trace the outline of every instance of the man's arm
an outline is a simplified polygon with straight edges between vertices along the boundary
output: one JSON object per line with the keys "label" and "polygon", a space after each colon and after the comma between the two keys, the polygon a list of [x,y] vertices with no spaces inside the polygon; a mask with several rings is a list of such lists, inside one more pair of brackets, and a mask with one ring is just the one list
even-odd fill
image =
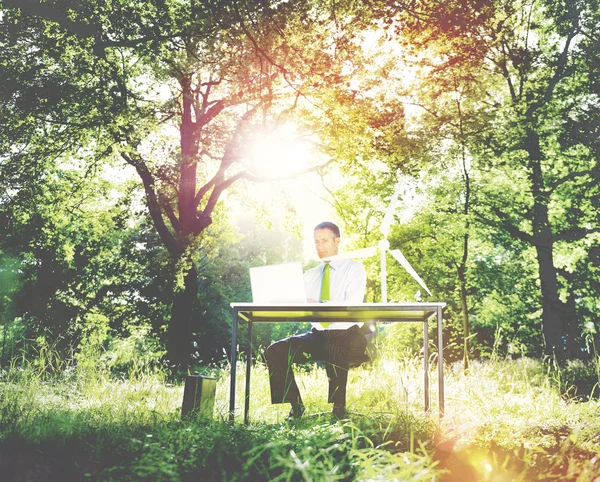
{"label": "man's arm", "polygon": [[317,280],[320,287],[320,278],[318,274],[314,268],[305,272],[303,277],[304,281],[305,289],[305,293],[307,297],[307,302],[312,303],[318,303],[318,297]]}
{"label": "man's arm", "polygon": [[348,274],[348,284],[346,288],[344,301],[351,303],[362,303],[364,300],[367,280],[365,267],[361,263],[353,262]]}

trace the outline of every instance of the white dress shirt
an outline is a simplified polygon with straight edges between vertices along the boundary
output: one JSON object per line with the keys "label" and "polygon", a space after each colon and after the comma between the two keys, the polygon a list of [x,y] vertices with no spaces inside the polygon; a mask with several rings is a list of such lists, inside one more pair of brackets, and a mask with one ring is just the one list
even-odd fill
{"label": "white dress shirt", "polygon": [[[341,303],[345,302],[350,304],[363,303],[366,287],[366,271],[364,267],[361,263],[349,259],[341,258],[336,258],[330,261],[330,302],[335,303]],[[304,273],[304,281],[307,297],[316,300],[320,300],[321,284],[325,263],[322,263],[318,266],[308,270]],[[346,329],[354,325],[362,326],[362,323],[340,322],[330,324],[327,329]],[[313,323],[313,326],[318,329],[324,329],[319,323]]]}

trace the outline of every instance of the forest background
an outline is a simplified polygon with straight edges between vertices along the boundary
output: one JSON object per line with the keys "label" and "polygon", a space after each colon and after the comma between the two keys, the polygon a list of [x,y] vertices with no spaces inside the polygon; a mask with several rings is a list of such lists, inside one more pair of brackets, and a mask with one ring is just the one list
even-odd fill
{"label": "forest background", "polygon": [[[0,10],[0,473],[21,480],[597,480],[600,443],[598,421],[600,274],[600,6],[598,0],[299,1],[241,0],[2,0]],[[367,301],[444,301],[444,361],[448,369],[445,419],[422,413],[422,326],[399,324],[381,329],[377,356],[370,365],[351,371],[349,408],[363,414],[325,425],[317,413],[295,425],[280,424],[283,413],[270,407],[262,351],[272,340],[306,328],[300,325],[261,325],[254,330],[253,401],[250,428],[224,420],[231,334],[231,301],[250,301],[249,267],[297,260],[313,267],[312,227],[327,217],[339,222],[345,251],[366,249]],[[180,419],[182,375],[198,371],[218,376],[215,421]],[[382,241],[405,256],[431,291],[430,295],[388,254],[386,294],[375,249]],[[323,408],[324,401],[312,398],[326,383],[320,369],[300,374],[312,407]],[[430,352],[435,363],[437,335],[432,331]],[[388,228],[383,215],[397,197]]]}
{"label": "forest background", "polygon": [[[446,301],[445,336],[449,360],[485,356],[494,348],[511,356],[551,356],[561,360],[592,355],[598,333],[600,244],[599,203],[599,47],[594,35],[599,21],[596,2],[493,1],[463,2],[170,2],[4,1],[2,11],[0,212],[2,365],[25,347],[47,342],[61,352],[78,352],[88,343],[100,345],[115,367],[140,356],[167,361],[171,367],[186,370],[192,363],[216,363],[226,358],[231,325],[230,301],[250,301],[249,266],[311,259],[301,240],[324,214],[339,221],[347,250],[377,245],[383,215],[398,183],[400,200],[388,239],[392,248],[399,248],[430,287],[428,297],[398,264],[388,263],[388,300]],[[366,301],[381,300],[378,259],[365,257],[369,278]],[[263,346],[289,328],[274,326],[256,334]],[[407,326],[406,347],[418,350],[418,332]],[[319,195],[330,207],[313,203]],[[306,205],[319,212],[306,216]]]}

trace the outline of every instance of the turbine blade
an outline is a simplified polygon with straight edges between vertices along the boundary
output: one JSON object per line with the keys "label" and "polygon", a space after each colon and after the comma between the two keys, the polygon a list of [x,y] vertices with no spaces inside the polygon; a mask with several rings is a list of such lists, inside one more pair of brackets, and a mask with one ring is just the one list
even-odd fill
{"label": "turbine blade", "polygon": [[380,231],[383,235],[386,239],[388,236],[391,224],[393,221],[394,212],[396,208],[398,202],[398,198],[400,193],[400,181],[396,185],[394,192],[390,200],[390,203],[385,213],[382,223],[380,227]]}
{"label": "turbine blade", "polygon": [[431,293],[421,278],[413,268],[398,248],[393,250],[389,250],[389,252],[406,270],[420,285],[422,287],[431,295]]}

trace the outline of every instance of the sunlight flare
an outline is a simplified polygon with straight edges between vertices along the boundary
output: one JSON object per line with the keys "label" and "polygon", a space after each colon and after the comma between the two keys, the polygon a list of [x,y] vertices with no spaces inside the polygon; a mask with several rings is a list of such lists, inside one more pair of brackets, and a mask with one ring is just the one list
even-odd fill
{"label": "sunlight flare", "polygon": [[295,124],[287,122],[274,132],[258,134],[254,142],[249,146],[248,154],[251,164],[251,172],[260,178],[274,179],[290,177],[307,169],[316,163],[312,162],[316,156],[311,139],[301,134]]}

